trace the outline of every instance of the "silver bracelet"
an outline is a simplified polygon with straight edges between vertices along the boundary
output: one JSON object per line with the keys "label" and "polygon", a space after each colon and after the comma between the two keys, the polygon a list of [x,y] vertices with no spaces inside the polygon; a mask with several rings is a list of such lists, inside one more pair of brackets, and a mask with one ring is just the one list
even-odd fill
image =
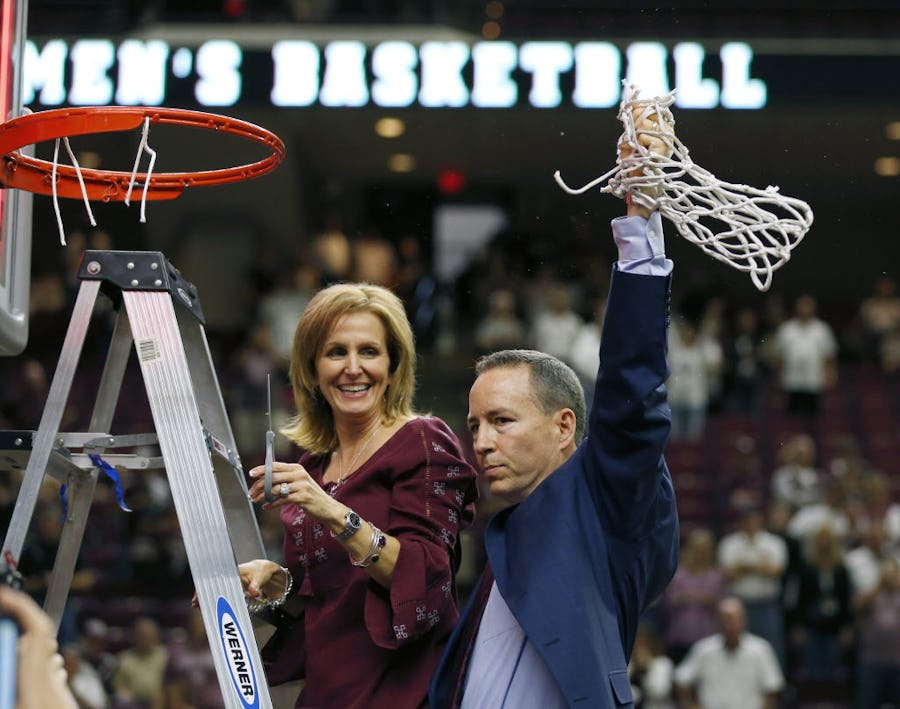
{"label": "silver bracelet", "polygon": [[380,529],[370,522],[369,522],[372,532],[370,547],[367,553],[361,560],[357,561],[350,557],[351,563],[355,566],[362,568],[366,568],[372,563],[377,562],[380,557],[380,552],[386,543],[386,539]]}
{"label": "silver bracelet", "polygon": [[262,596],[258,599],[250,596],[246,596],[246,600],[248,611],[255,613],[267,608],[272,609],[278,608],[285,603],[293,587],[293,578],[289,570],[285,567],[280,567],[285,576],[285,587],[281,597],[271,600],[269,600]]}
{"label": "silver bracelet", "polygon": [[372,538],[370,547],[367,553],[361,560],[357,561],[350,556],[351,563],[356,567],[365,568],[379,560],[381,551],[386,545],[386,537],[375,525],[369,522],[372,532]]}

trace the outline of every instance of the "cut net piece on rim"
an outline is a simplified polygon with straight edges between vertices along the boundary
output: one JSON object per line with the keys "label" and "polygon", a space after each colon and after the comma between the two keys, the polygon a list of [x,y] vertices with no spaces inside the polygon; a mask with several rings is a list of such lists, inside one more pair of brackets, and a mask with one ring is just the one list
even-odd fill
{"label": "cut net piece on rim", "polygon": [[[178,198],[187,187],[221,184],[255,178],[270,172],[283,161],[285,150],[283,141],[273,133],[257,125],[234,118],[192,110],[152,107],[105,106],[46,110],[18,117],[0,125],[0,185],[48,195],[54,192],[60,197],[81,198],[86,193],[88,199],[106,202],[124,201],[126,197],[145,200],[161,200]],[[55,139],[87,134],[131,130],[139,127],[146,121],[151,123],[200,128],[233,134],[258,143],[269,149],[270,155],[254,163],[207,171],[150,174],[99,170],[58,165],[55,169],[55,189],[51,175],[54,171],[53,163],[23,155],[16,151],[25,146]]]}
{"label": "cut net piece on rim", "polygon": [[[54,211],[57,222],[61,245],[66,245],[65,232],[56,189],[58,182],[56,178],[58,167],[58,157],[60,140],[58,137],[54,142],[53,158],[51,176],[51,183]],[[80,166],[74,153],[71,148],[68,138],[61,138],[76,172],[81,188],[85,209],[91,225],[96,228],[97,223],[81,178]]]}
{"label": "cut net piece on rim", "polygon": [[[580,188],[570,188],[556,171],[555,181],[569,194],[580,194],[601,185],[600,190],[623,199],[630,193],[635,201],[650,209],[656,209],[673,223],[681,236],[700,247],[708,255],[750,275],[752,281],[759,291],[767,291],[771,284],[773,273],[788,261],[792,251],[803,238],[813,223],[813,212],[807,202],[780,194],[778,187],[757,188],[723,181],[693,162],[687,149],[673,132],[674,120],[669,106],[674,102],[675,92],[648,100],[639,100],[639,89],[632,84],[624,91],[618,116],[625,127],[617,144],[632,146],[632,152],[624,158],[620,155],[614,168]],[[653,153],[639,143],[637,135],[647,135],[662,139],[671,150],[671,157]],[[654,113],[664,127],[658,130],[636,130],[635,126]]]}

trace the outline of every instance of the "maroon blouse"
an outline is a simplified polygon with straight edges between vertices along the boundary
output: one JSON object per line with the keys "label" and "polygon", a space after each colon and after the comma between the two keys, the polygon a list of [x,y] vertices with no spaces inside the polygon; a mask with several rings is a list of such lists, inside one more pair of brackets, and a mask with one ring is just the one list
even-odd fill
{"label": "maroon blouse", "polygon": [[[295,504],[283,507],[280,515],[286,531],[284,547],[285,562],[295,579],[295,591],[306,601],[304,618],[282,650],[280,677],[268,677],[273,684],[293,678],[307,680],[295,706],[319,709],[415,709],[426,706],[429,680],[458,616],[455,577],[460,561],[459,532],[473,522],[476,494],[475,470],[465,460],[458,440],[441,418],[419,417],[405,424],[335,491],[335,497],[402,544],[389,591],[371,580],[365,570],[352,565],[344,548],[332,538],[326,527],[311,518]],[[305,454],[299,461],[321,485],[328,456]],[[283,674],[283,660],[295,660],[289,676]],[[360,533],[369,534],[366,524]]]}

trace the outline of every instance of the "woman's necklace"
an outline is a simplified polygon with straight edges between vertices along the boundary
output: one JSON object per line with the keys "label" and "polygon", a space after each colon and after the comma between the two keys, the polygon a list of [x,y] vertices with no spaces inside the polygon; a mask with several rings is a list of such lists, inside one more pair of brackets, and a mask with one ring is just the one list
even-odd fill
{"label": "woman's necklace", "polygon": [[[354,472],[354,467],[381,427],[379,423],[354,457],[347,469],[348,474]],[[337,448],[339,468],[339,475],[338,480],[332,483],[328,492],[333,497],[335,492],[344,483],[344,469],[342,452],[340,448]]]}

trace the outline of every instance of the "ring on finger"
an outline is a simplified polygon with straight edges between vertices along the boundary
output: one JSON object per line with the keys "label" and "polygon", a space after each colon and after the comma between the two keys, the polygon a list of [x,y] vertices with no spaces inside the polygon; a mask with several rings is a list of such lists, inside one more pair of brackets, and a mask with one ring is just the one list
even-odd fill
{"label": "ring on finger", "polygon": [[281,497],[287,497],[291,492],[289,484],[286,482],[282,482],[279,487],[279,492]]}

